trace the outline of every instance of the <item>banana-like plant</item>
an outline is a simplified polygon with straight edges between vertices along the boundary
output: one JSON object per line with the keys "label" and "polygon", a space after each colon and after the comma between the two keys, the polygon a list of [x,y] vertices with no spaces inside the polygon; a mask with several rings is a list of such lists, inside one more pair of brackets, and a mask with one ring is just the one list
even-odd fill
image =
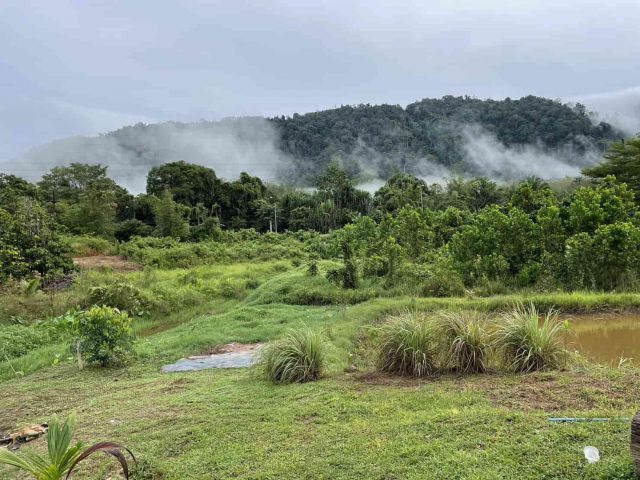
{"label": "banana-like plant", "polygon": [[125,478],[129,478],[128,464],[123,451],[127,451],[134,461],[136,460],[131,451],[114,442],[100,442],[86,449],[81,441],[71,446],[72,438],[76,423],[75,415],[71,414],[62,424],[56,415],[48,424],[47,439],[48,454],[43,456],[31,451],[22,451],[19,455],[0,448],[0,464],[4,464],[14,466],[31,474],[37,480],[68,480],[78,464],[92,454],[101,451],[114,456],[121,465]]}

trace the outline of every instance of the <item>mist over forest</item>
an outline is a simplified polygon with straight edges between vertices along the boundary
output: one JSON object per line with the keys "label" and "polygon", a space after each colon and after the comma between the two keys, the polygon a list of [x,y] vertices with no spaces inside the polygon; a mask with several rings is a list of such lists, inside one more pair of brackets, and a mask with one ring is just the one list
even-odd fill
{"label": "mist over forest", "polygon": [[430,182],[438,182],[454,176],[485,176],[497,181],[512,181],[534,176],[550,179],[579,175],[581,168],[597,163],[609,144],[625,136],[625,132],[604,121],[580,104],[564,104],[559,101],[530,96],[515,100],[483,100],[470,97],[446,96],[440,99],[424,99],[404,107],[396,105],[360,105],[274,118],[243,117],[185,123],[138,124],[93,137],[76,136],[56,141],[34,148],[3,166],[2,170],[35,181],[53,166],[75,163],[99,164],[108,166],[108,175],[135,194],[144,191],[147,172],[152,168],[168,162],[182,160],[213,168],[220,177],[232,180],[244,171],[268,181],[301,186],[310,186],[332,161],[336,161],[364,188],[374,188],[395,173],[404,172],[414,174]]}

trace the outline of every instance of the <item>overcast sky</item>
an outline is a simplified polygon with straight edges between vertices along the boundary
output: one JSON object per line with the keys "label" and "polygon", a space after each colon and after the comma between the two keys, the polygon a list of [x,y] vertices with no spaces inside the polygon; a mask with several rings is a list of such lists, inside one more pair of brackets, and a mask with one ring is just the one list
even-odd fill
{"label": "overcast sky", "polygon": [[122,1],[0,0],[0,160],[12,158],[34,145],[76,134],[95,134],[140,121],[215,119],[231,115],[274,115],[317,110],[345,104],[388,103],[405,105],[418,99],[449,94],[499,98],[531,94],[564,99],[590,99],[604,108],[628,109],[631,99],[640,99],[640,0],[593,1],[589,0],[458,0],[402,1],[296,0],[280,1],[130,0]]}

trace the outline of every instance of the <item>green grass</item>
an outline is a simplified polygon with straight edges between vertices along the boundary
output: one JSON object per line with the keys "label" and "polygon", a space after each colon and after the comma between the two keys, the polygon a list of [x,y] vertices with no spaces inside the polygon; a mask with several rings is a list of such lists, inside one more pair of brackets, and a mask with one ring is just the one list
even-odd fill
{"label": "green grass", "polygon": [[[399,292],[382,292],[372,283],[347,294],[332,288],[323,275],[307,276],[305,264],[293,269],[289,260],[255,263],[203,265],[192,269],[148,270],[126,273],[84,272],[76,285],[47,299],[58,313],[83,300],[91,287],[119,281],[132,284],[167,306],[135,320],[138,359],[127,369],[86,369],[79,371],[64,343],[36,347],[20,357],[0,362],[0,433],[48,420],[53,414],[78,413],[78,438],[90,442],[113,439],[129,447],[152,470],[160,472],[164,480],[215,478],[272,479],[326,478],[339,479],[367,478],[580,479],[631,479],[632,468],[628,452],[629,424],[620,421],[558,425],[548,423],[547,416],[630,417],[637,409],[637,369],[631,366],[621,370],[590,365],[565,371],[517,375],[506,373],[463,375],[441,374],[424,379],[403,378],[379,373],[359,358],[362,327],[379,326],[390,316],[409,310],[430,316],[437,311],[478,310],[496,318],[519,301],[532,302],[542,311],[554,306],[566,312],[640,310],[638,294],[523,294],[476,298],[387,298]],[[318,382],[277,386],[244,370],[218,370],[172,374],[159,373],[162,365],[223,343],[279,340],[288,330],[306,328],[322,335],[330,345],[325,374]],[[109,472],[97,462],[88,462],[75,479],[104,479]],[[596,445],[602,452],[601,462],[587,466],[581,451],[585,445]],[[26,299],[14,294],[0,298],[0,305],[16,305]],[[37,303],[33,319],[45,318],[50,310]],[[14,471],[1,467],[0,478],[16,478]],[[342,371],[353,362],[361,369],[353,374]],[[305,303],[305,296],[323,300]]]}
{"label": "green grass", "polygon": [[[602,383],[609,373],[587,374],[570,394],[584,400],[571,402],[574,407],[531,408],[524,404],[506,406],[512,394],[526,384],[538,381],[547,393],[554,382],[564,382],[565,376],[491,376],[441,377],[435,381],[389,384],[338,373],[318,382],[280,386],[254,379],[247,370],[209,371],[185,374],[159,374],[156,364],[124,370],[87,370],[79,372],[69,365],[35,374],[30,381],[15,380],[4,384],[13,393],[4,400],[0,429],[47,420],[52,413],[76,409],[79,419],[78,438],[90,442],[113,438],[132,449],[138,458],[151,463],[164,475],[164,479],[241,478],[247,479],[352,478],[585,479],[632,478],[628,449],[629,424],[623,421],[551,425],[546,416],[622,417],[634,414],[633,392],[628,393],[626,403],[613,405],[605,393],[590,390],[584,382]],[[587,465],[582,456],[582,447],[587,444],[599,446],[603,460],[596,465]],[[97,464],[83,469],[76,478],[104,478],[105,470]],[[609,380],[621,393],[625,385],[622,374]],[[486,387],[489,382],[506,391],[487,393]],[[0,478],[16,478],[7,470],[0,470]],[[568,386],[560,385],[554,394],[561,395]]]}

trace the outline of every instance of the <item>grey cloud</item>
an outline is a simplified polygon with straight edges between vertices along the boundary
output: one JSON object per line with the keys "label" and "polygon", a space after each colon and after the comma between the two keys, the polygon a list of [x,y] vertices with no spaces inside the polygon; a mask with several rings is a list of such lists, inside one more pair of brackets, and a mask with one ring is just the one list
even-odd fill
{"label": "grey cloud", "polygon": [[71,135],[100,133],[112,128],[115,122],[217,119],[231,115],[274,115],[311,111],[343,104],[374,103],[406,104],[420,98],[456,94],[498,98],[535,94],[555,98],[581,97],[592,92],[614,92],[638,86],[640,1],[618,0],[615,5],[593,0],[525,0],[514,2],[487,0],[389,2],[385,0],[322,1],[264,0],[224,1],[220,0],[101,2],[81,0],[5,0],[0,3],[0,106],[0,144],[0,159],[12,159],[33,145]]}

